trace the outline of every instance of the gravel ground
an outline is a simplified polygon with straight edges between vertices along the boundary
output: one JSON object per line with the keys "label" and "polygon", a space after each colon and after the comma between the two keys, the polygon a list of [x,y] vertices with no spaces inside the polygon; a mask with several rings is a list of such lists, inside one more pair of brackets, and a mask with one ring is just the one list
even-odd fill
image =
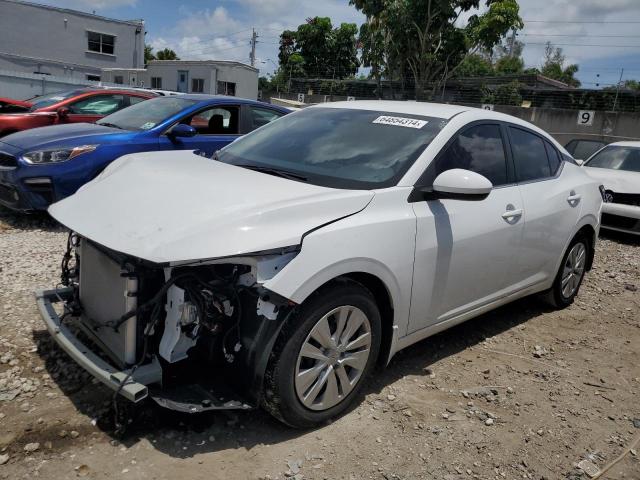
{"label": "gravel ground", "polygon": [[[50,341],[32,300],[33,289],[57,285],[60,260],[67,234],[46,217],[17,217],[0,210],[0,417],[0,479],[34,478],[237,479],[517,479],[587,479],[589,467],[602,468],[622,453],[640,434],[640,293],[640,241],[626,236],[607,236],[599,241],[594,269],[588,275],[575,304],[562,311],[552,311],[535,298],[524,299],[435,336],[398,354],[389,366],[369,382],[359,406],[329,425],[312,431],[290,430],[260,411],[237,414],[178,415],[149,405],[143,408],[123,439],[111,434],[111,393],[95,383]],[[640,460],[634,448],[601,479],[640,479]]]}

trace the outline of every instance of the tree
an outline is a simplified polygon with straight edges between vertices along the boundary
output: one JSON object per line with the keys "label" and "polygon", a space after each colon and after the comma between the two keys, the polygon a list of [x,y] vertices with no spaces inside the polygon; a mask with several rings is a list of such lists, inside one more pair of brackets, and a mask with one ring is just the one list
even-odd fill
{"label": "tree", "polygon": [[522,58],[518,56],[503,56],[495,62],[495,71],[497,75],[508,75],[519,74],[523,73],[524,69],[524,62]]}
{"label": "tree", "polygon": [[454,73],[468,55],[477,53],[483,50],[492,50],[509,30],[522,28],[523,24],[519,14],[519,7],[516,0],[484,0],[487,7],[486,13],[470,15],[466,26],[458,26],[457,22],[461,15],[479,7],[482,0],[349,0],[355,7],[366,15],[368,24],[380,31],[384,40],[385,60],[388,71],[398,70],[403,71],[406,65],[414,79],[416,99],[426,99],[433,95],[440,85]]}
{"label": "tree", "polygon": [[640,91],[640,82],[637,80],[625,80],[623,84],[624,88],[629,90]]}
{"label": "tree", "polygon": [[147,64],[152,60],[155,60],[156,58],[155,54],[153,52],[153,47],[150,45],[146,45],[145,43],[144,50],[144,63]]}
{"label": "tree", "polygon": [[180,60],[180,59],[177,55],[172,49],[166,48],[157,52],[156,57],[159,60]]}
{"label": "tree", "polygon": [[[343,79],[355,75],[359,65],[356,37],[358,30],[356,24],[344,23],[335,29],[328,17],[315,17],[307,19],[306,23],[299,26],[296,31],[284,30],[280,36],[280,48],[279,52],[280,70],[286,75],[296,70],[295,76]],[[289,63],[293,61],[293,66]]]}
{"label": "tree", "polygon": [[461,62],[454,75],[461,78],[469,77],[490,76],[495,74],[494,67],[489,59],[487,59],[484,55],[478,54],[470,54]]}
{"label": "tree", "polygon": [[573,87],[580,87],[581,83],[575,76],[579,69],[579,66],[575,64],[564,66],[566,58],[564,56],[562,48],[555,47],[548,41],[545,48],[544,61],[540,73],[545,76],[562,82]]}

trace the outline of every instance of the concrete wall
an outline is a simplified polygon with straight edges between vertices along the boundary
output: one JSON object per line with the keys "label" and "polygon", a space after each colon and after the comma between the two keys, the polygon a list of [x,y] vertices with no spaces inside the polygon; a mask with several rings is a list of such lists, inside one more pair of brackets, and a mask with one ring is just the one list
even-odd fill
{"label": "concrete wall", "polygon": [[[631,140],[640,140],[640,113],[624,113],[618,112],[596,111],[591,114],[591,125],[583,125],[579,123],[580,111],[576,110],[544,108],[527,108],[495,105],[494,110],[514,116],[532,123],[546,131],[564,145],[572,139],[585,139],[604,140],[608,142]],[[346,96],[312,95],[304,95],[303,102],[309,104],[348,100]],[[299,97],[297,93],[263,93],[263,100],[268,101],[272,98],[281,98],[298,101]],[[372,100],[370,98],[348,97],[352,99]],[[482,108],[481,104],[472,104],[473,107]]]}
{"label": "concrete wall", "polygon": [[[43,6],[11,0],[0,0],[0,69],[31,73],[39,71],[53,75],[85,80],[87,74],[100,75],[102,68],[116,67],[129,68],[140,68],[144,66],[144,22],[130,22],[114,20],[71,10]],[[88,50],[88,30],[115,36],[114,55],[95,53]]]}
{"label": "concrete wall", "polygon": [[66,77],[62,77],[15,72],[0,70],[0,97],[4,97],[18,99],[27,99],[35,96],[80,88],[84,86],[118,86],[118,85],[101,82],[94,82]]}
{"label": "concrete wall", "polygon": [[640,113],[627,113],[600,111],[589,113],[592,118],[592,125],[583,125],[579,119],[580,112],[576,110],[553,109],[547,108],[526,108],[506,106],[495,106],[495,110],[512,115],[532,123],[548,132],[563,145],[576,138],[604,140],[609,142],[629,140],[640,140]]}

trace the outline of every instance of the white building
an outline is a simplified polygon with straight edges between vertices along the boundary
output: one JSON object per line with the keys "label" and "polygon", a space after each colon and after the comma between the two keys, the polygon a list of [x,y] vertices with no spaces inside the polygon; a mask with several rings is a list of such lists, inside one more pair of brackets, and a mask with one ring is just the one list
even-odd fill
{"label": "white building", "polygon": [[44,5],[18,0],[0,0],[0,69],[8,71],[42,74],[78,80],[100,81],[102,68],[144,68],[144,44],[145,28],[143,20],[118,20],[73,10]]}
{"label": "white building", "polygon": [[256,99],[258,94],[258,69],[242,63],[233,61],[191,60],[152,60],[145,69],[105,68],[102,72],[102,81],[128,85],[133,86],[192,93],[218,94],[235,96],[251,99]]}

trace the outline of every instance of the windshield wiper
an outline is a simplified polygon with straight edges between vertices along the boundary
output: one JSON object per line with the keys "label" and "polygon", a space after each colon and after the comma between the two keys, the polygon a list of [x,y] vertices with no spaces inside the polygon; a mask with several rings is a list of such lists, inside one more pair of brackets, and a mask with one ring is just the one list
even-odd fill
{"label": "windshield wiper", "polygon": [[264,167],[255,165],[245,164],[238,164],[236,166],[256,171],[263,173],[272,175],[292,180],[296,180],[305,182],[308,181],[308,178],[302,175],[291,172],[284,170],[272,167]]}
{"label": "windshield wiper", "polygon": [[124,128],[118,125],[111,123],[107,122],[103,122],[101,123],[97,123],[98,125],[110,127],[118,129],[124,130]]}

